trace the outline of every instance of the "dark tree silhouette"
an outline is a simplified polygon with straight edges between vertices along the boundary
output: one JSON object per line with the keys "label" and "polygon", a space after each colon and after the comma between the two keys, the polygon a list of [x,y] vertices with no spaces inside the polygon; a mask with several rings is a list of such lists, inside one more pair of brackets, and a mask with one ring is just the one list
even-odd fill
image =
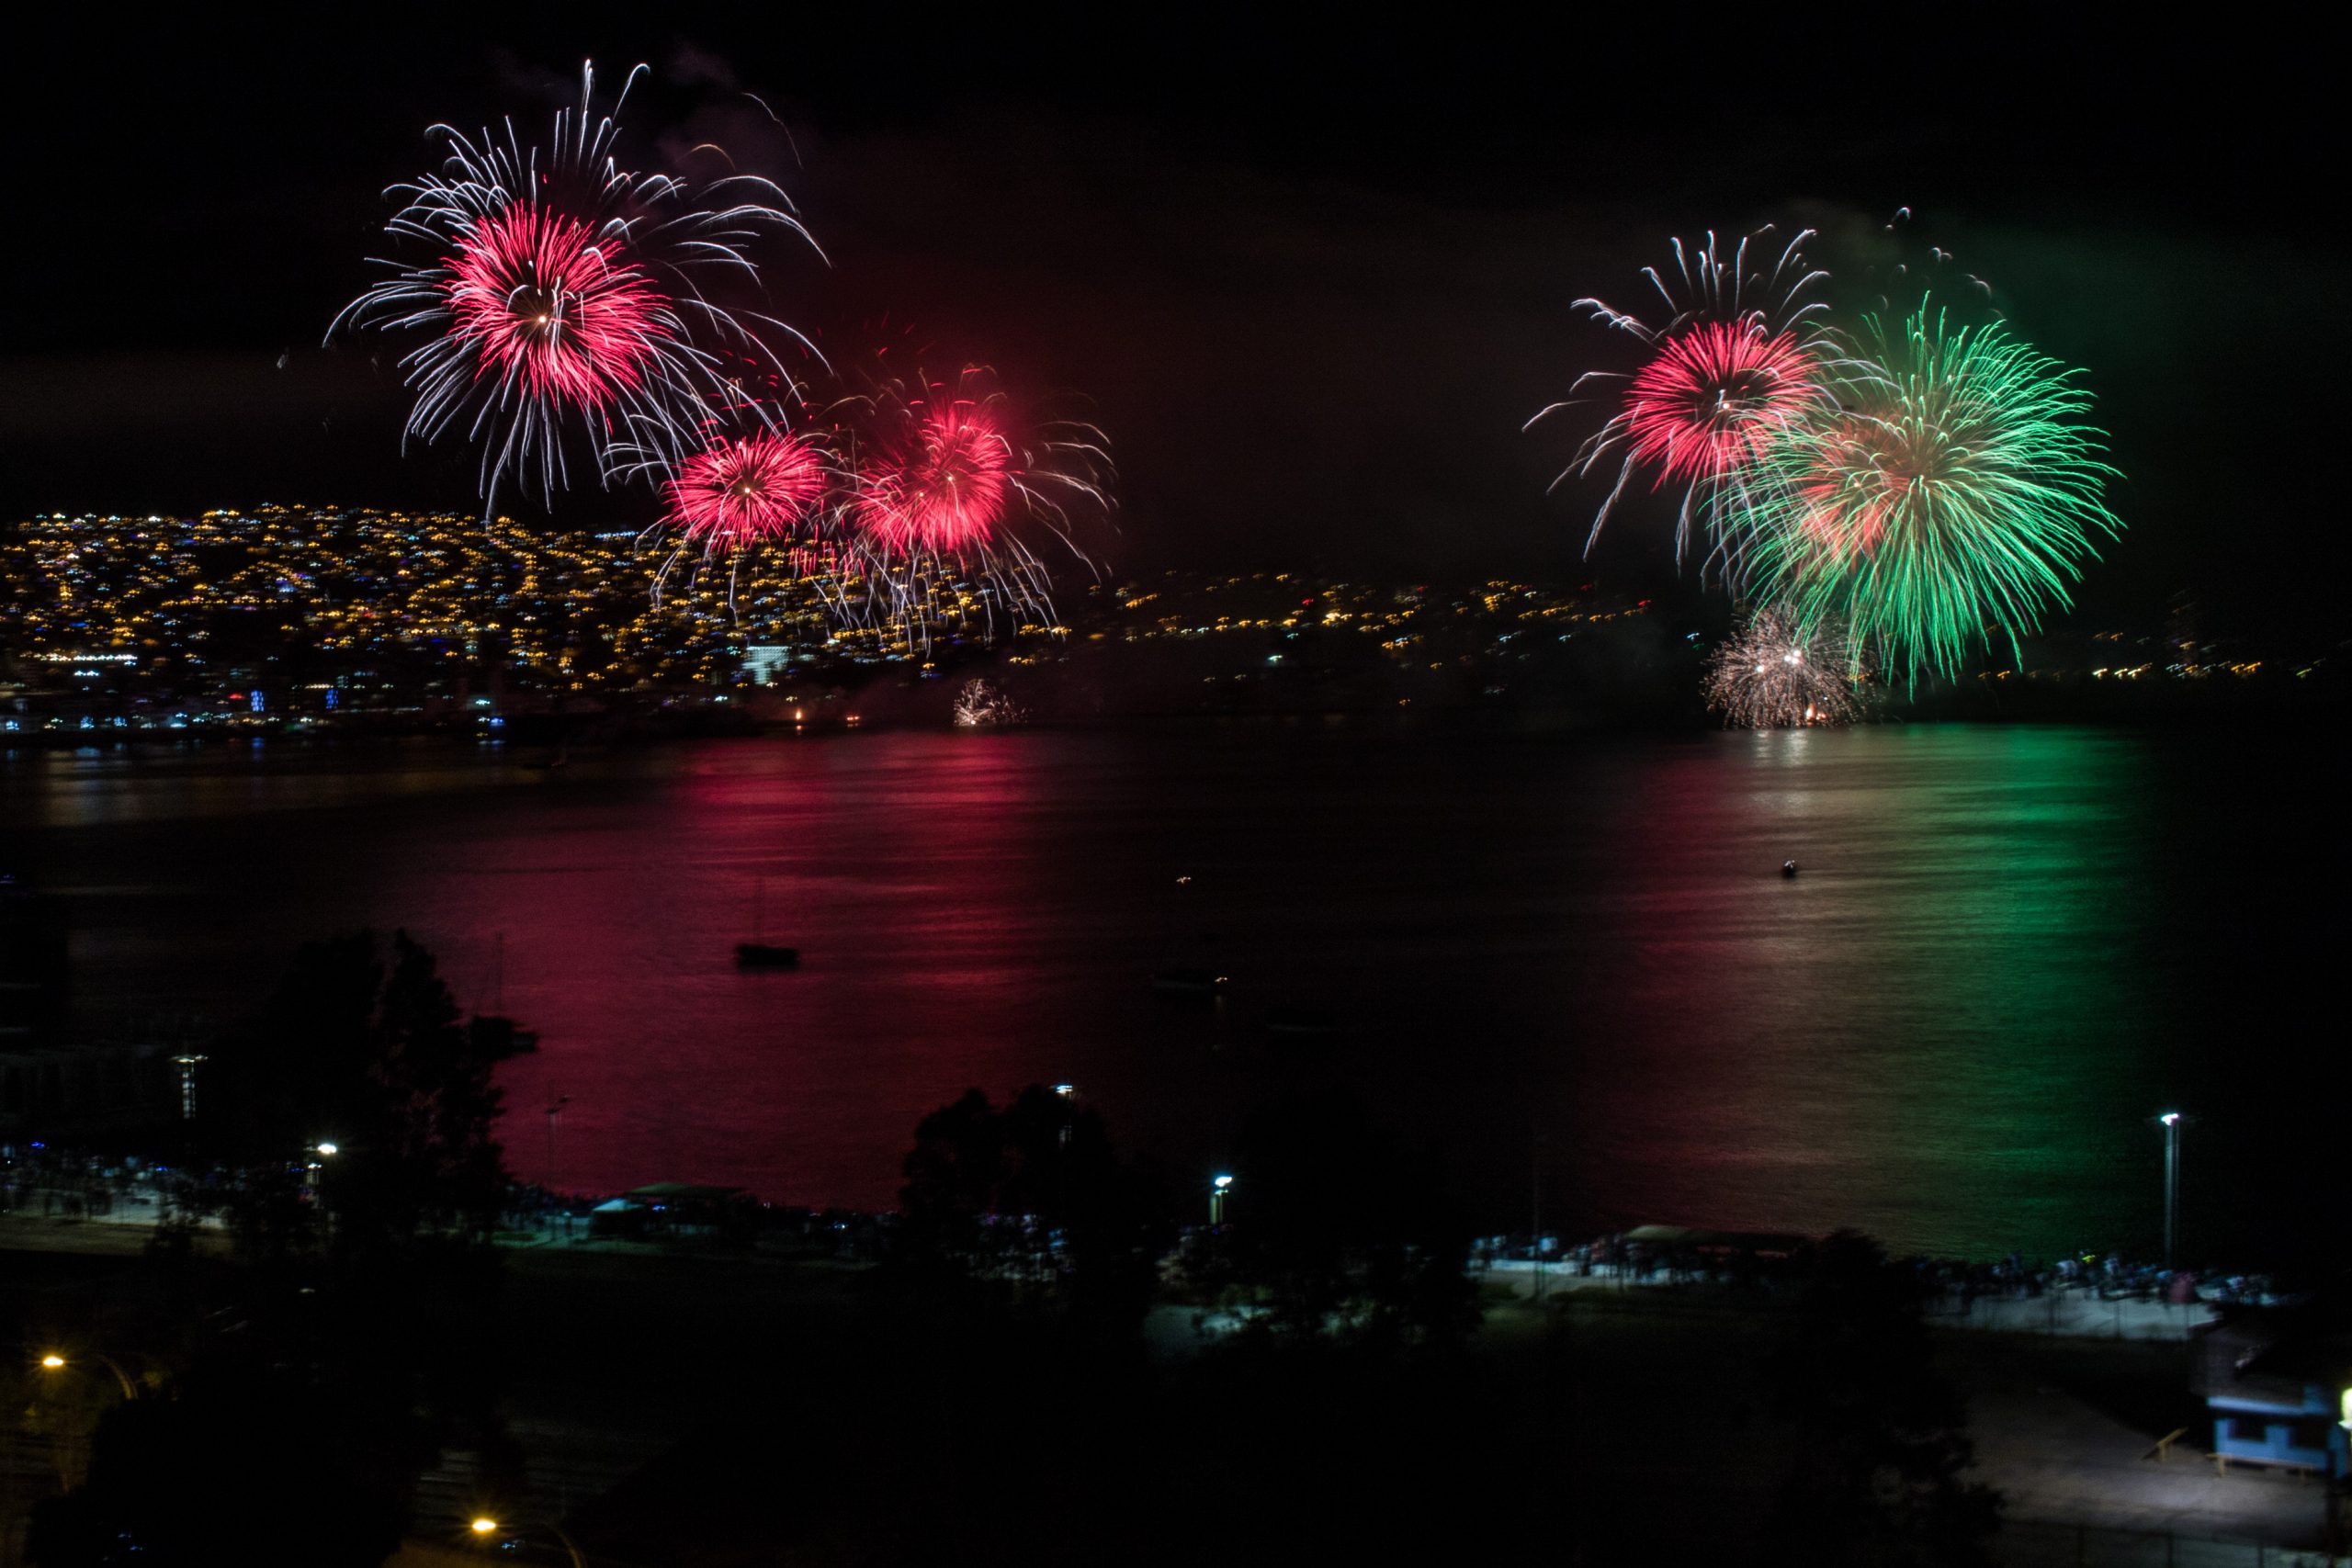
{"label": "dark tree silhouette", "polygon": [[1242,1129],[1227,1226],[1211,1270],[1257,1309],[1253,1330],[1287,1338],[1330,1337],[1369,1348],[1457,1348],[1481,1321],[1476,1290],[1465,1269],[1471,1230],[1428,1159],[1369,1120],[1354,1096],[1337,1092],[1288,1100],[1257,1115]]}
{"label": "dark tree silhouette", "polygon": [[500,1018],[464,1018],[437,974],[432,954],[401,931],[386,945],[364,932],[301,948],[285,981],[249,1032],[220,1048],[208,1081],[208,1104],[218,1107],[223,1152],[257,1174],[235,1216],[251,1244],[265,1252],[283,1245],[311,1211],[300,1200],[309,1149],[323,1139],[338,1147],[316,1173],[318,1192],[344,1246],[358,1247],[405,1241],[425,1227],[478,1235],[492,1226],[507,1179],[494,1130],[502,1098],[492,1078],[499,1062],[533,1047],[531,1037]]}
{"label": "dark tree silhouette", "polygon": [[33,1551],[43,1568],[117,1563],[375,1564],[395,1548],[413,1478],[445,1443],[462,1437],[512,1484],[520,1464],[499,1423],[498,1257],[481,1243],[494,1222],[506,1180],[494,1129],[501,1099],[492,1078],[498,1063],[531,1044],[504,1020],[462,1018],[425,949],[398,932],[386,944],[366,933],[304,947],[262,1015],[242,1037],[217,1047],[202,1105],[205,1135],[243,1174],[229,1206],[240,1243],[237,1267],[202,1268],[178,1235],[149,1256],[158,1284],[170,1283],[179,1325],[146,1325],[151,1348],[173,1341],[174,1377],[111,1413],[96,1430],[86,1480],[40,1512]]}
{"label": "dark tree silhouette", "polygon": [[899,1278],[935,1291],[1049,1303],[1079,1324],[1108,1331],[1130,1331],[1148,1302],[1156,1257],[1165,1237],[1146,1179],[1121,1161],[1096,1111],[1034,1083],[1000,1109],[977,1089],[922,1120],[905,1162]]}
{"label": "dark tree silhouette", "polygon": [[1874,1568],[1957,1568],[1980,1562],[1998,1520],[1998,1494],[1960,1479],[1972,1456],[1960,1394],[1936,1370],[1913,1275],[1890,1265],[1875,1242],[1854,1232],[1839,1232],[1820,1247],[1767,1376],[1775,1406],[1795,1425],[1791,1470],[1768,1526],[1769,1549],[1821,1565],[1868,1564]]}

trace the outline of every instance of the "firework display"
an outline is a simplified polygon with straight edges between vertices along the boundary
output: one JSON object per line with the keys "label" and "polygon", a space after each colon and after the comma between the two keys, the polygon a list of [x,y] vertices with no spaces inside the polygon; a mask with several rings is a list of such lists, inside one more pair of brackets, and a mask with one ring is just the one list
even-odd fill
{"label": "firework display", "polygon": [[1767,458],[1777,483],[1756,488],[1748,513],[1755,592],[1806,626],[1838,617],[1914,683],[1922,672],[1953,673],[1971,644],[1999,637],[2015,649],[2051,606],[2063,606],[2098,534],[2117,535],[2122,526],[2100,498],[2113,469],[2102,460],[2102,434],[2084,421],[2091,400],[2064,368],[1994,325],[1952,329],[1942,313],[1923,305],[1891,337],[1876,319],[1864,323],[1869,353],[1841,378],[1838,402],[1792,424]]}
{"label": "firework display", "polygon": [[431,442],[457,427],[482,446],[480,483],[486,508],[509,471],[547,499],[569,479],[563,436],[576,429],[605,479],[624,463],[672,468],[694,450],[708,401],[728,397],[727,355],[764,354],[743,321],[707,292],[724,274],[755,279],[752,243],[773,233],[808,238],[780,189],[763,178],[732,174],[704,184],[623,168],[615,151],[628,85],[608,114],[594,112],[593,68],[583,68],[580,106],[558,111],[545,145],[525,145],[512,125],[470,138],[445,125],[433,129],[447,146],[442,170],[390,190],[402,202],[385,232],[416,259],[384,261],[394,276],[363,292],[334,322],[423,338],[399,363],[415,399],[406,433]]}
{"label": "firework display", "polygon": [[831,481],[823,455],[812,442],[796,434],[763,431],[745,436],[720,436],[686,458],[667,488],[668,509],[664,520],[675,525],[685,542],[699,545],[707,551],[730,551],[763,541],[793,539],[821,511]]}
{"label": "firework display", "polygon": [[[2115,536],[2123,526],[2101,499],[2109,478],[2101,433],[2086,422],[2091,400],[2071,371],[2024,344],[1996,320],[1965,326],[1922,298],[1913,309],[1866,316],[1856,333],[1831,325],[1824,304],[1801,298],[1828,275],[1801,258],[1810,230],[1796,235],[1770,270],[1748,267],[1747,240],[1724,261],[1711,235],[1691,258],[1676,241],[1674,268],[1644,270],[1669,313],[1658,327],[1592,299],[1577,301],[1642,341],[1648,358],[1632,372],[1587,372],[1575,386],[1605,388],[1612,412],[1578,450],[1564,479],[1615,458],[1619,469],[1595,522],[1588,550],[1634,473],[1683,490],[1676,536],[1679,555],[1703,518],[1710,546],[1701,570],[1764,607],[1747,636],[1781,635],[1806,649],[1829,627],[1913,688],[1923,675],[1954,675],[1973,649],[2006,641],[2012,655],[2052,607],[2064,607],[2099,535]],[[1779,698],[1737,696],[1738,659],[1710,674],[1710,701],[1737,723],[1792,723]],[[1966,274],[1972,305],[1990,301],[1989,285]]]}
{"label": "firework display", "polygon": [[974,728],[1017,727],[1027,720],[1027,711],[1004,693],[983,679],[975,678],[967,682],[960,689],[953,708],[954,722],[958,728]]}
{"label": "firework display", "polygon": [[1051,541],[1083,560],[1072,533],[1080,517],[1108,513],[1112,468],[1105,435],[1092,424],[1056,420],[1025,422],[988,370],[971,366],[951,383],[886,381],[838,406],[834,417],[855,460],[842,513],[843,533],[865,570],[870,608],[920,643],[937,626],[994,628],[1000,615],[1020,624],[1052,624],[1051,576],[1039,553]]}
{"label": "firework display", "polygon": [[795,570],[811,576],[829,605],[838,601],[833,583],[839,555],[827,524],[835,512],[836,476],[824,450],[806,436],[772,430],[757,430],[747,435],[717,434],[683,462],[665,488],[666,509],[649,536],[667,526],[677,531],[674,545],[653,578],[652,599],[661,604],[673,574],[690,552],[698,552],[697,579],[702,565],[722,557],[727,564],[728,603],[733,614],[743,551],[763,544],[781,547]]}
{"label": "firework display", "polygon": [[1010,446],[985,409],[960,398],[908,412],[911,428],[900,435],[898,450],[883,453],[859,477],[852,509],[853,522],[879,550],[901,554],[986,548],[1004,518],[1014,461]]}
{"label": "firework display", "polygon": [[1827,345],[1816,323],[1826,306],[1803,298],[1826,275],[1806,265],[1800,248],[1814,233],[1802,231],[1782,248],[1769,271],[1749,263],[1749,247],[1768,231],[1741,239],[1726,259],[1711,233],[1693,253],[1676,238],[1672,269],[1644,268],[1665,310],[1658,325],[1589,297],[1575,303],[1641,342],[1645,358],[1631,372],[1589,371],[1577,378],[1569,400],[1541,410],[1529,425],[1593,398],[1614,405],[1609,419],[1582,444],[1559,482],[1617,460],[1617,478],[1594,519],[1588,550],[1634,474],[1649,472],[1657,488],[1679,486],[1682,491],[1676,536],[1678,556],[1688,555],[1698,523],[1704,521],[1714,550],[1740,536],[1724,525],[1752,487],[1758,459],[1781,430],[1817,399]]}
{"label": "firework display", "polygon": [[[998,626],[1052,625],[1051,576],[1040,553],[1051,539],[1069,547],[1077,517],[1110,511],[1108,442],[1091,424],[1024,419],[985,371],[970,367],[947,385],[882,377],[848,388],[801,333],[764,315],[731,310],[710,292],[726,276],[756,283],[755,244],[778,236],[814,244],[776,185],[739,172],[697,186],[678,175],[637,173],[619,163],[617,117],[640,65],[607,113],[596,114],[593,68],[583,68],[580,104],[557,112],[548,141],[526,146],[511,125],[473,137],[436,125],[447,151],[441,172],[391,188],[401,203],[386,231],[411,256],[343,310],[329,335],[346,325],[419,338],[399,363],[414,398],[405,434],[432,441],[457,428],[481,446],[480,488],[488,511],[510,474],[548,500],[568,480],[567,443],[584,442],[603,482],[643,477],[659,490],[668,558],[654,577],[654,601],[682,559],[727,560],[729,607],[744,551],[776,547],[843,620],[891,626],[918,646],[939,626],[992,633]],[[832,395],[812,414],[803,378],[789,372],[765,329],[786,336]]]}
{"label": "firework display", "polygon": [[1845,725],[1860,717],[1863,707],[1856,692],[1863,681],[1842,629],[1836,622],[1824,621],[1804,631],[1778,611],[1765,609],[1753,614],[1738,632],[1710,656],[1704,687],[1709,708],[1735,727],[1758,729]]}

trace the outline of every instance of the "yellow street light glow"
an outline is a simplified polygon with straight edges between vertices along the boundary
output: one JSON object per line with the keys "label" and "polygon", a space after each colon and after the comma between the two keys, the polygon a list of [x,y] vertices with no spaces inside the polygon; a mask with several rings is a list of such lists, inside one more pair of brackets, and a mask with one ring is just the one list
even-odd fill
{"label": "yellow street light glow", "polygon": [[43,1355],[39,1365],[47,1370],[60,1370],[67,1365],[65,1359],[54,1353]]}
{"label": "yellow street light glow", "polygon": [[471,1521],[469,1528],[476,1535],[486,1535],[495,1531],[499,1529],[498,1520],[486,1517],[478,1517]]}

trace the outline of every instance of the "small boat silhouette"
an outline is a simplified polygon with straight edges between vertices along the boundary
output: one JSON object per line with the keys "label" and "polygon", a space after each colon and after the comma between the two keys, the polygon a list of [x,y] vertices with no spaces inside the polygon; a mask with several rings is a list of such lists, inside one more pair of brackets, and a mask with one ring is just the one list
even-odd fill
{"label": "small boat silhouette", "polygon": [[749,970],[790,968],[797,965],[799,953],[796,947],[767,943],[764,940],[764,877],[755,883],[754,928],[753,940],[736,943],[735,961],[738,968]]}

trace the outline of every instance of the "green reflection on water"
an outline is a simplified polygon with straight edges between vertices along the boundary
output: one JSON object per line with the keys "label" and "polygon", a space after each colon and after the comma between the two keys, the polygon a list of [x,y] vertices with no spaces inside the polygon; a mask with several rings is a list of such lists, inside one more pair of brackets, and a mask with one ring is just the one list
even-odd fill
{"label": "green reflection on water", "polygon": [[[1761,1229],[1867,1228],[1900,1247],[1983,1256],[2018,1249],[2046,1255],[2139,1235],[2141,1117],[2151,1096],[2143,945],[2151,829],[2143,804],[2145,759],[2137,738],[2076,728],[1917,727],[1727,737],[1651,806],[1646,852],[1673,862],[1673,872],[1631,910],[1632,1010],[1659,1043],[1620,1112],[1615,1154],[1687,1217]],[[1804,868],[1793,882],[1773,874],[1792,855]]]}

